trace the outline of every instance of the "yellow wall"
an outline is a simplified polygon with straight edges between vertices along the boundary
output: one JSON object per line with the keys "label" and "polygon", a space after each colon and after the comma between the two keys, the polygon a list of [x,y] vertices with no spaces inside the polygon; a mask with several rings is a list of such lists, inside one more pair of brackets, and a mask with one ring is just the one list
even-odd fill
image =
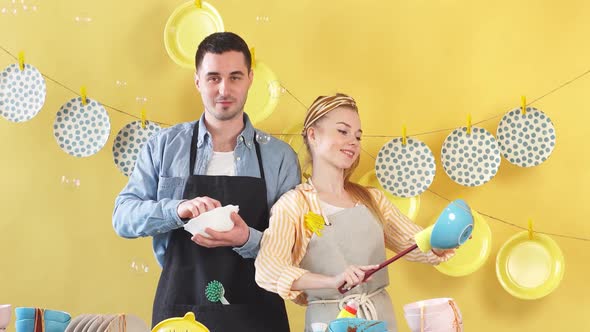
{"label": "yellow wall", "polygon": [[[226,29],[240,33],[275,72],[285,86],[307,105],[319,94],[343,91],[358,98],[365,134],[399,135],[402,122],[407,124],[409,134],[464,125],[465,114],[472,113],[474,122],[495,116],[519,105],[522,93],[531,101],[590,68],[590,2],[582,0],[558,1],[514,1],[418,0],[364,1],[338,0],[314,1],[212,0],[224,19]],[[92,157],[77,159],[61,151],[52,136],[52,123],[60,105],[75,95],[47,81],[48,97],[42,112],[30,122],[15,124],[0,118],[0,303],[63,309],[75,315],[86,313],[131,312],[149,321],[159,268],[151,254],[150,239],[126,240],[117,237],[110,226],[114,198],[127,181],[112,163],[112,141],[118,130],[134,119],[110,110],[112,128],[108,146]],[[28,61],[46,74],[77,90],[80,85],[86,85],[90,97],[133,113],[140,111],[135,96],[147,96],[148,118],[170,124],[195,119],[203,109],[192,82],[192,72],[178,67],[166,56],[161,33],[168,16],[180,1],[62,1],[36,1],[40,6],[37,14],[0,15],[0,44],[14,53],[24,49]],[[436,154],[438,170],[432,189],[449,198],[464,197],[475,209],[524,226],[530,216],[540,230],[590,238],[588,198],[590,194],[589,152],[587,139],[590,75],[534,104],[552,117],[557,129],[557,145],[551,158],[539,167],[524,170],[503,161],[497,177],[481,188],[463,188],[448,179],[439,162],[440,146],[448,132],[420,136]],[[495,276],[495,257],[498,247],[518,230],[488,219],[494,235],[493,252],[486,264],[476,273],[462,278],[448,277],[427,266],[401,262],[391,267],[391,288],[401,331],[407,331],[400,306],[420,299],[447,296],[454,297],[462,309],[466,331],[539,331],[590,330],[590,288],[587,283],[590,242],[556,238],[566,257],[566,271],[561,287],[545,298],[535,301],[517,300],[502,289]],[[284,94],[274,115],[258,126],[274,134],[302,118],[304,109],[288,94]],[[418,223],[425,226],[447,203],[430,193],[424,193]],[[374,156],[387,138],[364,138],[363,147]],[[290,305],[292,325],[301,331],[303,310]],[[364,154],[358,177],[373,166],[369,156]],[[78,188],[60,183],[62,177],[81,180]],[[132,272],[131,262],[148,265],[148,272]],[[482,125],[495,134],[499,117]],[[0,51],[0,67],[14,62]],[[92,17],[91,23],[76,23],[75,16]],[[256,20],[257,16],[269,16],[268,24]],[[116,80],[127,81],[127,87],[117,87]]]}

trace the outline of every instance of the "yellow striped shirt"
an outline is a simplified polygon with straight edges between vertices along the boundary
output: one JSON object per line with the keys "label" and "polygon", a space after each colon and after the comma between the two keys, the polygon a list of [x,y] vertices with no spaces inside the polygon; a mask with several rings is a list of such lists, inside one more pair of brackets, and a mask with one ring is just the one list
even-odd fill
{"label": "yellow striped shirt", "polygon": [[[317,193],[310,179],[307,183],[300,184],[294,189],[284,194],[272,207],[269,226],[264,232],[259,253],[255,262],[256,272],[255,278],[259,286],[269,291],[279,294],[282,298],[292,300],[299,304],[306,304],[305,294],[301,291],[291,290],[293,282],[309,271],[298,267],[304,257],[313,233],[305,227],[304,216],[310,211],[323,216]],[[385,245],[388,249],[399,252],[414,244],[414,235],[422,229],[399,211],[385,196],[380,190],[373,188],[368,188],[385,218],[385,222],[383,226]],[[440,257],[431,252],[423,253],[417,249],[403,257],[411,261],[435,264],[448,260],[452,254],[446,254]]]}

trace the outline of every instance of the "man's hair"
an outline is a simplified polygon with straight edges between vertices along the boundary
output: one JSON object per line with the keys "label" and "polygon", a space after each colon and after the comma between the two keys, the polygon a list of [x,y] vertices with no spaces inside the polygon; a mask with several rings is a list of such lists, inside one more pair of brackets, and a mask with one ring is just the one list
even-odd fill
{"label": "man's hair", "polygon": [[199,45],[195,57],[195,64],[197,72],[204,58],[207,53],[220,54],[230,51],[234,51],[241,52],[244,56],[245,63],[249,72],[251,69],[251,53],[245,41],[241,37],[234,33],[230,32],[217,32],[219,33],[214,33],[206,37]]}

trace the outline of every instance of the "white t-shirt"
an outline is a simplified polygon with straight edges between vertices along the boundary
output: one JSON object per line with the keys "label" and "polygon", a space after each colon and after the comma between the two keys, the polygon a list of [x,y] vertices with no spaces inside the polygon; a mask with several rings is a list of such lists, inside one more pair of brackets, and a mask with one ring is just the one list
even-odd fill
{"label": "white t-shirt", "polygon": [[215,176],[235,176],[236,172],[235,168],[234,153],[233,151],[227,152],[217,152],[213,151],[213,154],[210,160],[207,168],[206,175]]}
{"label": "white t-shirt", "polygon": [[321,209],[325,216],[329,216],[339,212],[346,209],[347,208],[335,206],[325,202],[326,201],[320,200],[319,199],[319,204]]}

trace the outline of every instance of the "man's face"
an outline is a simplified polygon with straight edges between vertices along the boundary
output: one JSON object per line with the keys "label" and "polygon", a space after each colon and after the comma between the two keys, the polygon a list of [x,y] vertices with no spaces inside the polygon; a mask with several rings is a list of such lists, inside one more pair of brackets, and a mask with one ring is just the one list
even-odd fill
{"label": "man's face", "polygon": [[233,51],[229,51],[221,54],[206,53],[195,77],[195,83],[201,95],[206,112],[221,121],[230,120],[240,115],[246,102],[248,90],[251,85],[253,77],[252,71],[248,71],[245,61],[245,57],[241,52]]}

